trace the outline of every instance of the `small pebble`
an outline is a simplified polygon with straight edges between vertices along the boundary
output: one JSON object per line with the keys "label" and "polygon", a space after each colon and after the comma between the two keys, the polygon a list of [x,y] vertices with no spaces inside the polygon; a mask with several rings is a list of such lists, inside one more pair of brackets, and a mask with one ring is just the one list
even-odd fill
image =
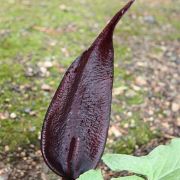
{"label": "small pebble", "polygon": [[29,130],[30,132],[34,132],[36,129],[36,127],[34,126],[32,127],[30,127]]}
{"label": "small pebble", "polygon": [[24,151],[20,153],[21,155],[21,157],[25,157],[26,155],[26,153]]}
{"label": "small pebble", "polygon": [[41,89],[45,91],[50,91],[51,89],[51,87],[47,84],[42,84]]}
{"label": "small pebble", "polygon": [[178,117],[177,120],[177,126],[179,126],[180,128],[180,117]]}
{"label": "small pebble", "polygon": [[16,112],[15,114],[14,112],[10,114],[10,118],[13,119],[15,119],[17,117]]}
{"label": "small pebble", "polygon": [[25,113],[29,114],[31,112],[31,108],[25,108],[24,111]]}
{"label": "small pebble", "polygon": [[135,79],[135,83],[140,86],[143,86],[147,84],[147,83],[144,77],[139,76]]}
{"label": "small pebble", "polygon": [[145,16],[144,19],[144,21],[150,24],[152,24],[156,23],[156,21],[154,17],[155,16],[148,15],[150,16]]}
{"label": "small pebble", "polygon": [[172,111],[174,112],[178,112],[180,109],[180,105],[177,103],[173,102],[172,105]]}
{"label": "small pebble", "polygon": [[9,150],[9,146],[7,144],[4,148],[5,152],[8,152]]}

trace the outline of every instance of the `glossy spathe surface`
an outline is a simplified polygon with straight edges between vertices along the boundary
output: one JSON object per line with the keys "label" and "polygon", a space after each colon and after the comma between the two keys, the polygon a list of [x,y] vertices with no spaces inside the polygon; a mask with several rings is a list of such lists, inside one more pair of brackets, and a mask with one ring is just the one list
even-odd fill
{"label": "glossy spathe surface", "polygon": [[82,55],[77,58],[68,69],[63,78],[53,98],[46,114],[42,130],[41,147],[44,159],[48,166],[56,173],[61,176],[65,177],[65,179],[74,179],[84,172],[92,168],[95,168],[103,152],[107,136],[107,133],[109,125],[113,79],[113,59],[114,53],[113,48],[112,37],[114,28],[118,21],[131,5],[134,1],[130,1],[127,5],[116,14],[90,47],[89,49],[82,53]]}

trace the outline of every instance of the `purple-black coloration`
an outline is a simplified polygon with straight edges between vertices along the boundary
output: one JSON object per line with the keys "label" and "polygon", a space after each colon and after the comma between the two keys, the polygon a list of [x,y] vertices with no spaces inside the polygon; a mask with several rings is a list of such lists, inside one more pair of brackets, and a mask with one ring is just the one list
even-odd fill
{"label": "purple-black coloration", "polygon": [[74,61],[67,71],[55,94],[49,107],[45,118],[42,131],[41,146],[43,157],[48,166],[56,173],[66,179],[76,179],[81,174],[88,170],[96,167],[100,159],[104,149],[108,131],[111,107],[112,90],[113,82],[113,57],[114,55],[112,37],[115,26],[123,15],[129,8],[134,1],[135,0],[130,0],[125,7],[118,12],[107,25],[90,47],[89,49],[82,53],[83,54]]}

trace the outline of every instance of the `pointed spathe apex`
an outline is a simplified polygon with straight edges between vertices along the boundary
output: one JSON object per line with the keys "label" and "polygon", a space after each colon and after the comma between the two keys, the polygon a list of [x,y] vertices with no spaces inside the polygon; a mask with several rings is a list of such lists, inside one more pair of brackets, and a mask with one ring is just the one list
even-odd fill
{"label": "pointed spathe apex", "polygon": [[128,9],[134,1],[131,0],[126,6],[117,13],[107,25],[94,42],[89,49],[82,53],[71,65],[66,72],[51,102],[45,117],[41,135],[41,148],[44,159],[47,164],[54,172],[68,180],[74,180],[81,174],[88,170],[96,167],[100,159],[105,147],[109,125],[111,106],[113,79],[113,69],[114,53],[112,39],[113,31],[117,23]]}
{"label": "pointed spathe apex", "polygon": [[93,44],[97,42],[96,41],[99,41],[99,39],[104,39],[109,38],[111,41],[112,35],[113,37],[113,32],[116,25],[123,16],[131,6],[134,2],[136,0],[130,0],[124,7],[117,12],[105,27],[96,39],[95,42],[91,45],[95,45]]}
{"label": "pointed spathe apex", "polygon": [[135,0],[132,0],[128,2],[122,9],[118,11],[115,15],[110,21],[104,29],[104,30],[109,29],[115,30],[114,29],[116,25],[122,17],[127,11],[131,6]]}

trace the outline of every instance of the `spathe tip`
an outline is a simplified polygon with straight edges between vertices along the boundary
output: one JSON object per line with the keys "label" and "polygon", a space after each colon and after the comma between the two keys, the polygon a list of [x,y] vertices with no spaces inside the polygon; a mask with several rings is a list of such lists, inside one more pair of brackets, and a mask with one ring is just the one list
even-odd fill
{"label": "spathe tip", "polygon": [[106,38],[107,36],[112,37],[114,29],[116,25],[123,16],[128,10],[135,1],[136,0],[129,0],[123,8],[119,10],[109,22],[100,34],[97,39],[101,37]]}
{"label": "spathe tip", "polygon": [[123,8],[119,10],[111,20],[109,23],[112,27],[113,25],[113,29],[119,21],[128,10],[135,1],[136,0],[130,0]]}

